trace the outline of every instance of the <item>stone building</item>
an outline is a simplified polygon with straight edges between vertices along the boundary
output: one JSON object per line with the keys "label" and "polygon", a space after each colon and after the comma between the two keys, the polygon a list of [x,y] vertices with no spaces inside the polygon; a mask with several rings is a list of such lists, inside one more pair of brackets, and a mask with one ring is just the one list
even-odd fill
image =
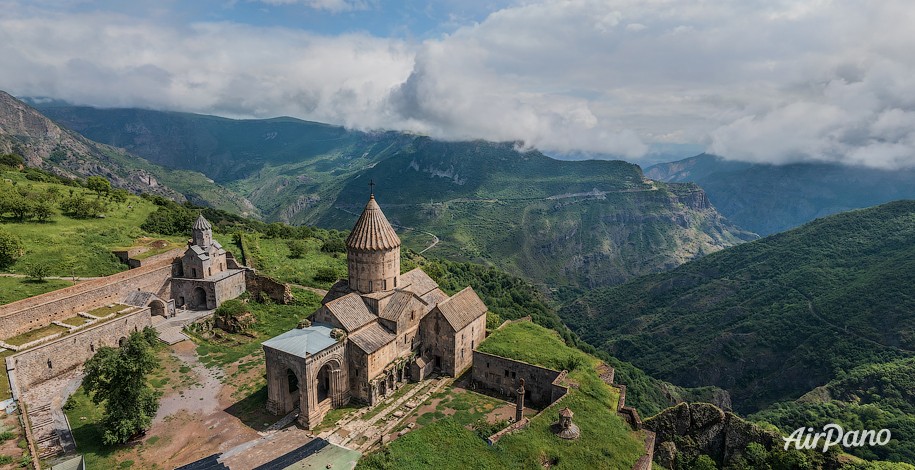
{"label": "stone building", "polygon": [[456,376],[471,364],[474,348],[484,339],[487,308],[470,286],[449,298],[430,277],[419,268],[400,274],[400,240],[372,195],[346,241],[348,277],[335,283],[322,300],[321,306],[310,317],[311,325],[284,333],[263,343],[266,357],[268,392],[267,408],[272,414],[285,414],[298,407],[300,423],[309,428],[316,426],[330,409],[344,405],[353,399],[372,405],[395,390],[407,380],[421,380],[434,371]]}
{"label": "stone building", "polygon": [[172,278],[172,295],[178,307],[199,310],[214,309],[224,301],[238,296],[246,291],[245,269],[240,267],[227,257],[227,253],[218,241],[213,239],[211,225],[201,214],[192,227],[192,238],[185,253],[175,265],[174,274]]}

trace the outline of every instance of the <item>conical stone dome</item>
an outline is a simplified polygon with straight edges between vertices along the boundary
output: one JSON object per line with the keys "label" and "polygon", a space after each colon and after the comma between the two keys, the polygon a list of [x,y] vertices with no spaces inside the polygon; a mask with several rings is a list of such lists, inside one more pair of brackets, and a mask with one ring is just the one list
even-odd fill
{"label": "conical stone dome", "polygon": [[346,241],[349,287],[363,294],[396,289],[399,283],[400,269],[400,252],[401,242],[393,228],[386,218],[372,195]]}
{"label": "conical stone dome", "polygon": [[401,242],[395,231],[383,213],[372,195],[346,241],[346,247],[350,249],[368,251],[393,249],[401,246]]}

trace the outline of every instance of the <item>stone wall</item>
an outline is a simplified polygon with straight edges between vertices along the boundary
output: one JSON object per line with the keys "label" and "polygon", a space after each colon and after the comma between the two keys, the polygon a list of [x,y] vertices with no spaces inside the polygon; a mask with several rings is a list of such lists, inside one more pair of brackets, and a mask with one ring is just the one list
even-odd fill
{"label": "stone wall", "polygon": [[153,293],[163,298],[171,298],[170,282],[172,267],[171,262],[134,269],[98,279],[83,282],[76,285],[0,306],[0,339],[7,339],[33,329],[49,325],[53,321],[59,321],[74,316],[81,311],[88,311],[108,304],[121,302],[129,292],[139,290]]}
{"label": "stone wall", "polygon": [[[245,292],[246,286],[244,270],[230,270],[226,273],[221,274],[210,279],[199,279],[177,278],[172,279],[172,292],[176,305],[180,308],[188,308],[200,310],[215,309],[224,301],[235,298]],[[196,292],[198,288],[203,289],[205,300],[201,303]]]}
{"label": "stone wall", "polygon": [[137,311],[67,335],[61,338],[10,356],[6,360],[8,369],[15,377],[17,387],[22,390],[60,375],[82,365],[95,354],[99,347],[105,346],[118,347],[120,338],[126,338],[131,333],[151,325],[150,307],[146,307]]}
{"label": "stone wall", "polygon": [[562,374],[561,372],[546,368],[478,351],[473,351],[472,379],[477,385],[503,394],[514,395],[520,379],[525,379],[526,399],[526,404],[535,407],[544,407],[554,402],[566,394],[567,388],[555,383]]}
{"label": "stone wall", "polygon": [[483,315],[471,322],[461,330],[455,333],[453,340],[454,344],[454,369],[448,372],[455,377],[459,376],[461,372],[472,365],[474,349],[485,339],[486,331],[486,316]]}
{"label": "stone wall", "polygon": [[292,299],[292,294],[288,284],[281,282],[269,277],[257,274],[252,270],[247,270],[245,276],[246,286],[253,298],[257,299],[262,293],[275,302],[279,304],[288,304]]}

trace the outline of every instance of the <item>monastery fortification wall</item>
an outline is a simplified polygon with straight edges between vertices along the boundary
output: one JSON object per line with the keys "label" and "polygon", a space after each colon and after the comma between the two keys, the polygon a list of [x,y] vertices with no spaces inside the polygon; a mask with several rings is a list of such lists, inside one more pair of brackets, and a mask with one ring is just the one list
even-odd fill
{"label": "monastery fortification wall", "polygon": [[19,391],[25,390],[34,385],[49,380],[84,364],[102,346],[119,347],[119,339],[128,337],[132,333],[151,325],[151,309],[147,307],[134,312],[64,336],[58,339],[10,356],[6,359],[11,378],[15,374],[15,385]]}
{"label": "monastery fortification wall", "polygon": [[0,306],[0,339],[6,339],[43,326],[74,316],[81,311],[87,311],[113,303],[121,302],[129,292],[138,290],[157,294],[161,298],[171,298],[170,285],[172,266],[170,259],[162,259],[158,263],[115,274],[107,277],[83,282],[73,286]]}

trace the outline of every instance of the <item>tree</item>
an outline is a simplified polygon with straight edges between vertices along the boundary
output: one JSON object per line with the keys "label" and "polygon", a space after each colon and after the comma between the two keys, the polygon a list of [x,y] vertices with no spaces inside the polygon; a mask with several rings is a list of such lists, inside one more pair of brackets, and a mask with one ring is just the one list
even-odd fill
{"label": "tree", "polygon": [[91,190],[95,192],[100,197],[103,193],[107,193],[111,190],[111,186],[110,182],[106,178],[99,176],[89,176],[86,181],[86,187]]}
{"label": "tree", "polygon": [[287,246],[290,251],[290,258],[302,258],[306,254],[308,249],[307,244],[302,240],[295,239],[287,241]]}
{"label": "tree", "polygon": [[4,268],[13,264],[18,258],[22,256],[24,251],[22,243],[19,237],[0,228],[0,268]]}
{"label": "tree", "polygon": [[4,154],[0,156],[0,165],[14,168],[18,168],[25,163],[21,156],[14,154]]}
{"label": "tree", "polygon": [[35,280],[33,281],[43,282],[48,275],[50,271],[50,265],[43,261],[35,261],[26,265],[25,270],[30,279]]}
{"label": "tree", "polygon": [[106,403],[102,424],[104,431],[102,440],[105,445],[121,444],[150,426],[152,418],[158,408],[158,393],[154,391],[147,381],[147,375],[160,366],[153,350],[157,335],[154,329],[148,327],[141,331],[132,333],[120,348],[102,347],[96,353],[85,365],[86,377],[83,385],[96,404]]}
{"label": "tree", "polygon": [[33,208],[32,214],[38,221],[43,222],[50,218],[53,214],[53,210],[51,204],[47,201],[38,201]]}

